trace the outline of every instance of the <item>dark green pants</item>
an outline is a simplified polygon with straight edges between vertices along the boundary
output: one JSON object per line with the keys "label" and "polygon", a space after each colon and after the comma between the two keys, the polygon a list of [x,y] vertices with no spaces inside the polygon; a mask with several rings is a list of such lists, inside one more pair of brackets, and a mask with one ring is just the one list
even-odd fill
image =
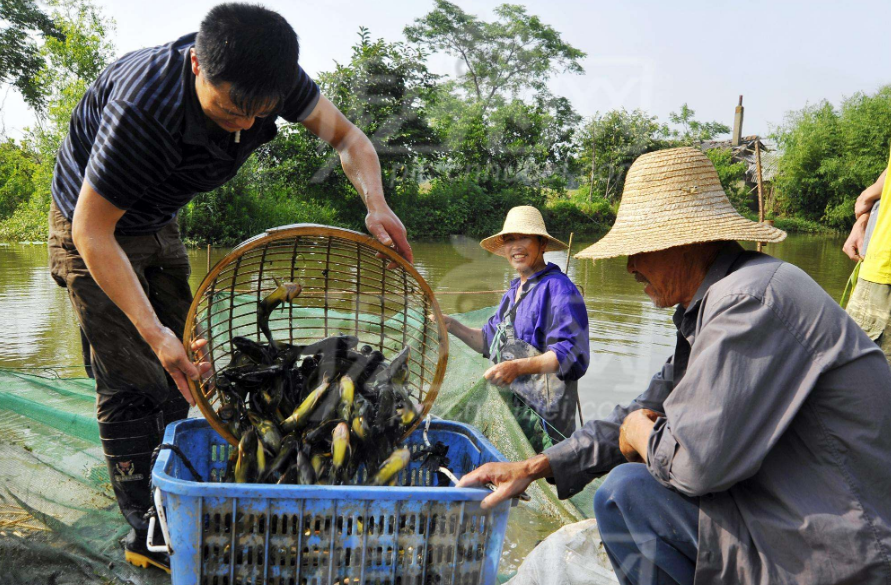
{"label": "dark green pants", "polygon": [[545,428],[540,415],[531,408],[522,402],[517,396],[512,394],[512,408],[513,414],[525,436],[532,446],[536,453],[540,453],[554,445],[554,442]]}
{"label": "dark green pants", "polygon": [[[105,294],[91,276],[71,237],[71,224],[53,204],[50,213],[49,261],[53,278],[61,286],[66,287],[77,318],[91,349],[90,359],[97,390],[97,417],[100,422],[118,422],[140,419],[161,409],[173,412],[188,411],[187,405],[151,349],[127,317]],[[118,236],[117,241],[126,254],[140,283],[161,323],[178,335],[182,335],[192,296],[189,284],[190,267],[186,250],[180,238],[177,225],[174,221],[155,234],[140,236]]]}

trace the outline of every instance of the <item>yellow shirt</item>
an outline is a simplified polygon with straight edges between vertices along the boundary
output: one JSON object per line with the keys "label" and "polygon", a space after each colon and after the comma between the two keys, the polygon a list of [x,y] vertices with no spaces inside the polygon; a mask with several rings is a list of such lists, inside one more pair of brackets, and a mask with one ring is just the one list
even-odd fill
{"label": "yellow shirt", "polygon": [[869,241],[866,256],[860,268],[859,278],[879,284],[891,284],[891,160],[889,160],[889,167],[883,187],[878,217],[873,234]]}

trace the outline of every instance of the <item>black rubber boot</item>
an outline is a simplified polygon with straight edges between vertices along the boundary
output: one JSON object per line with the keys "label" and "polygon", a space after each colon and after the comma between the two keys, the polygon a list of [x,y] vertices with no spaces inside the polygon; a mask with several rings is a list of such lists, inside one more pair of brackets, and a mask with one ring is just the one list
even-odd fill
{"label": "black rubber boot", "polygon": [[[131,528],[130,532],[121,541],[125,554],[125,560],[132,565],[142,568],[147,568],[153,566],[171,574],[169,556],[165,553],[157,553],[149,551],[146,547],[147,528],[143,531]],[[156,526],[154,542],[156,545],[163,542],[163,536],[160,529]]]}
{"label": "black rubber boot", "polygon": [[187,418],[190,407],[188,403],[176,387],[172,387],[169,392],[168,398],[162,406],[161,409],[163,413],[163,423],[165,427],[180,420]]}
{"label": "black rubber boot", "polygon": [[108,467],[111,484],[123,516],[132,527],[130,533],[122,541],[127,562],[145,568],[151,565],[169,571],[169,560],[166,554],[149,552],[146,547],[148,524],[145,514],[152,505],[149,483],[151,476],[151,458],[153,450],[160,444],[163,433],[163,412],[158,412],[142,419],[119,422],[99,422],[99,431]]}

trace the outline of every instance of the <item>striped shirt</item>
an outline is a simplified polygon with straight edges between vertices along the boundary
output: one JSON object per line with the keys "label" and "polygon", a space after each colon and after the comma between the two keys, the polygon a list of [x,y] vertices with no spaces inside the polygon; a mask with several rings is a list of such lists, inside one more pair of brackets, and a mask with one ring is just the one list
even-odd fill
{"label": "striped shirt", "polygon": [[232,178],[254,150],[273,139],[277,133],[276,120],[279,116],[289,122],[301,121],[312,112],[320,96],[318,87],[300,67],[296,87],[278,110],[269,116],[258,118],[250,129],[242,131],[236,144],[232,134],[210,131],[195,92],[195,76],[192,72],[189,49],[195,45],[196,32],[168,44],[129,53],[108,67],[89,88],[72,113],[69,131],[58,154],[52,185],[53,199],[63,215],[71,221],[81,187],[85,179],[104,198],[126,212],[117,224],[116,235],[152,234],[174,219],[177,212],[198,193],[213,190]]}

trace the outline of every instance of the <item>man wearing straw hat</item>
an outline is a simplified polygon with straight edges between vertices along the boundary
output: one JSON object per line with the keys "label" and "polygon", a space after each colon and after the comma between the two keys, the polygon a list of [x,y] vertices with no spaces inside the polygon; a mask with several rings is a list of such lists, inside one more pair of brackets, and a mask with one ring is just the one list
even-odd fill
{"label": "man wearing straw hat", "polygon": [[563,440],[575,431],[575,410],[578,399],[577,383],[587,370],[589,359],[588,321],[584,302],[577,288],[557,266],[544,260],[544,251],[565,250],[568,246],[548,233],[540,212],[532,206],[518,206],[509,211],[501,232],[483,240],[480,245],[488,251],[505,257],[518,274],[503,297],[497,311],[481,329],[472,329],[449,317],[445,319],[448,330],[473,349],[490,358],[495,364],[483,374],[488,381],[498,386],[510,386],[515,416],[536,452]]}
{"label": "man wearing straw hat", "polygon": [[536,478],[550,478],[562,499],[578,493],[589,481],[609,473],[594,499],[595,515],[608,556],[621,583],[871,583],[891,581],[891,405],[891,372],[880,349],[810,277],[793,265],[742,248],[735,240],[779,242],[786,234],[774,228],[746,220],[733,210],[708,159],[695,148],[682,148],[643,154],[630,169],[616,223],[607,236],[577,256],[594,259],[628,255],[628,268],[658,307],[676,306],[677,343],[674,353],[642,394],[629,405],[617,407],[607,419],[589,422],[568,440],[525,462],[486,465],[462,478],[461,486],[491,481],[499,487],[484,503],[485,508],[522,491]]}

